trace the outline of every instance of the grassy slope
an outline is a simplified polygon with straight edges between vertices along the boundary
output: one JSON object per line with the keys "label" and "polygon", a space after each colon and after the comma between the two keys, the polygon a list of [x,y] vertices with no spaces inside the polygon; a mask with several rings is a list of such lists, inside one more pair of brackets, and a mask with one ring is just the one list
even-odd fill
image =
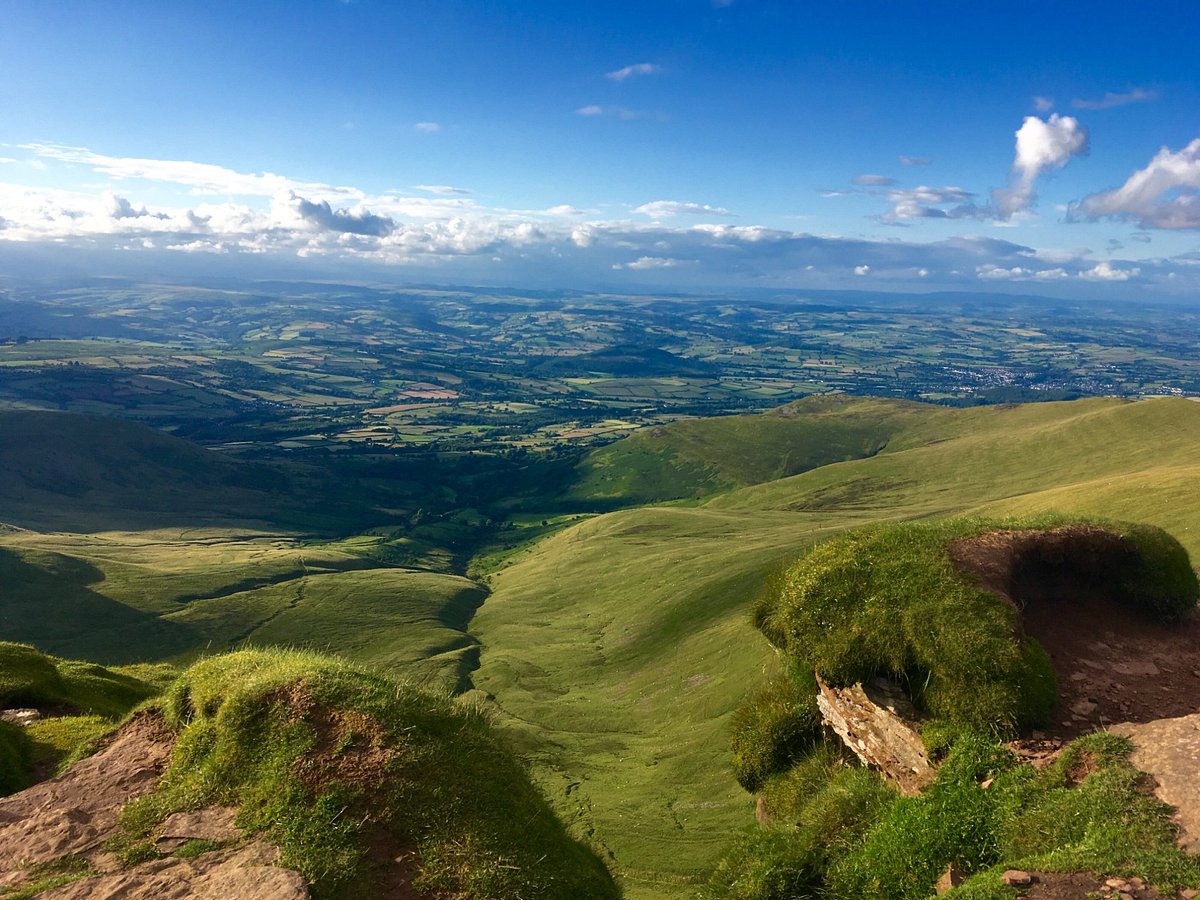
{"label": "grassy slope", "polygon": [[1164,398],[1136,403],[1104,399],[1007,408],[931,409],[874,457],[831,465],[794,477],[734,491],[696,509],[633,509],[592,519],[547,539],[494,578],[492,595],[471,626],[485,648],[475,684],[495,696],[497,708],[534,754],[541,778],[566,815],[579,817],[613,853],[631,898],[685,896],[696,873],[712,862],[731,831],[752,821],[752,803],[733,778],[729,757],[728,715],[761,680],[772,654],[747,621],[750,596],[768,573],[809,543],[841,528],[868,522],[980,510],[1017,514],[1050,508],[1144,521],[1170,528],[1193,555],[1200,551],[1200,483],[1194,449],[1200,442],[1200,404]]}
{"label": "grassy slope", "polygon": [[274,492],[286,488],[279,472],[230,460],[217,453],[138,424],[113,418],[44,411],[0,409],[0,469],[6,476],[0,486],[0,521],[36,528],[143,527],[170,522],[185,522],[192,526],[229,517],[244,518],[246,509],[261,515],[281,505]]}
{"label": "grassy slope", "polygon": [[19,531],[0,533],[0,575],[6,587],[0,602],[0,625],[6,638],[34,643],[48,652],[113,664],[148,659],[192,659],[200,652],[217,652],[246,644],[301,646],[333,652],[428,683],[451,687],[461,683],[462,673],[472,663],[475,643],[464,630],[483,593],[475,584],[455,576],[393,568],[362,568],[374,564],[336,545],[309,545],[288,536],[213,530],[188,534],[175,531],[81,535]]}
{"label": "grassy slope", "polygon": [[835,462],[871,456],[938,413],[934,407],[869,398],[825,396],[808,398],[765,413],[680,421],[667,426],[645,430],[588,454],[579,464],[576,481],[566,496],[581,502],[597,500],[622,505],[707,496],[731,488],[783,478]]}

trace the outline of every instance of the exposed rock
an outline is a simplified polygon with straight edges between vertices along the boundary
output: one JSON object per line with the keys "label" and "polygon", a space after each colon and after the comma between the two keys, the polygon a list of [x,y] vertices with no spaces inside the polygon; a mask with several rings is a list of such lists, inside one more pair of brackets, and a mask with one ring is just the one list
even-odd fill
{"label": "exposed rock", "polygon": [[919,714],[898,686],[881,678],[846,688],[831,687],[818,677],[818,705],[826,723],[863,763],[877,769],[906,795],[916,795],[934,779],[935,771],[925,752],[922,740],[915,727],[920,720]]}
{"label": "exposed rock", "polygon": [[46,900],[182,900],[305,900],[310,894],[301,876],[297,872],[272,865],[278,852],[265,843],[255,842],[239,849],[213,851],[191,859],[172,857],[146,862],[123,872],[89,877],[39,895]]}
{"label": "exposed rock", "polygon": [[1032,885],[1036,879],[1031,873],[1020,870],[1007,870],[1000,876],[1004,884],[1015,887],[1026,887]]}
{"label": "exposed rock", "polygon": [[1188,852],[1200,852],[1200,742],[1200,713],[1175,718],[1153,721],[1142,724],[1123,723],[1112,727],[1110,732],[1130,738],[1135,748],[1131,758],[1132,764],[1155,778],[1155,796],[1176,809],[1174,819],[1179,829],[1178,842]]}
{"label": "exposed rock", "polygon": [[756,801],[756,808],[755,810],[756,820],[759,825],[764,827],[770,824],[774,819],[763,796],[759,795]]}
{"label": "exposed rock", "polygon": [[939,896],[948,892],[963,883],[964,879],[961,872],[955,863],[951,862],[939,878],[935,887],[935,892]]}
{"label": "exposed rock", "polygon": [[19,709],[7,709],[0,711],[0,720],[22,726],[26,726],[38,721],[42,718],[41,710],[29,708],[21,708]]}
{"label": "exposed rock", "polygon": [[157,715],[143,714],[132,719],[100,752],[78,763],[60,777],[45,781],[13,796],[0,799],[0,887],[18,884],[27,879],[26,867],[70,856],[87,857],[98,850],[116,825],[118,813],[126,803],[153,788],[163,770],[174,743],[174,736]]}
{"label": "exposed rock", "polygon": [[155,840],[156,847],[161,851],[171,852],[191,840],[201,840],[219,843],[239,840],[243,835],[242,830],[233,823],[237,810],[229,807],[210,807],[205,809],[176,813],[168,817],[157,830],[159,835]]}

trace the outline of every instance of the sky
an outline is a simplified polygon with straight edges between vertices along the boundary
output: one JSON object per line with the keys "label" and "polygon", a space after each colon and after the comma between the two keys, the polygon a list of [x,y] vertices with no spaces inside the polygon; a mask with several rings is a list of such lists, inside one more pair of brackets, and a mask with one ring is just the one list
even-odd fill
{"label": "sky", "polygon": [[285,2],[0,0],[0,271],[23,257],[98,271],[131,261],[160,271],[336,273],[343,277],[594,289],[783,287],[801,289],[1025,291],[1067,297],[1200,296],[1200,4],[1188,2],[830,2],[767,0],[650,0],[582,3],[565,0],[292,0]]}

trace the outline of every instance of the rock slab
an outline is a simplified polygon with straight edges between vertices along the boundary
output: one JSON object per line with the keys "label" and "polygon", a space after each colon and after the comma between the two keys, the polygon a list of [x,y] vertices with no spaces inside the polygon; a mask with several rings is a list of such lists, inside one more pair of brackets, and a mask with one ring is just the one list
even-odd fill
{"label": "rock slab", "polygon": [[898,686],[882,678],[848,687],[830,687],[818,676],[818,705],[826,724],[863,763],[878,770],[907,796],[915,795],[934,780],[935,770],[925,752],[923,742],[916,728],[920,721],[919,713]]}

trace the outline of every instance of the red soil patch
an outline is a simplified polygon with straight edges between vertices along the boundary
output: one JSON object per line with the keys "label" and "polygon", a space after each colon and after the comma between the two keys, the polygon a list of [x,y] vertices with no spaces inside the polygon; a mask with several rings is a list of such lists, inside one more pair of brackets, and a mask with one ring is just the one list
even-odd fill
{"label": "red soil patch", "polygon": [[1200,619],[1194,611],[1181,622],[1165,625],[1149,612],[1120,604],[1112,595],[1112,561],[1131,551],[1119,536],[1092,526],[1070,526],[1046,531],[998,531],[959,541],[950,547],[951,558],[960,570],[1019,610],[1023,632],[1037,640],[1049,653],[1058,678],[1058,703],[1053,726],[1046,730],[1050,736],[1068,738],[1119,722],[1143,722],[1185,715],[1200,711],[1200,660],[1195,659],[1195,648],[1200,645]]}

